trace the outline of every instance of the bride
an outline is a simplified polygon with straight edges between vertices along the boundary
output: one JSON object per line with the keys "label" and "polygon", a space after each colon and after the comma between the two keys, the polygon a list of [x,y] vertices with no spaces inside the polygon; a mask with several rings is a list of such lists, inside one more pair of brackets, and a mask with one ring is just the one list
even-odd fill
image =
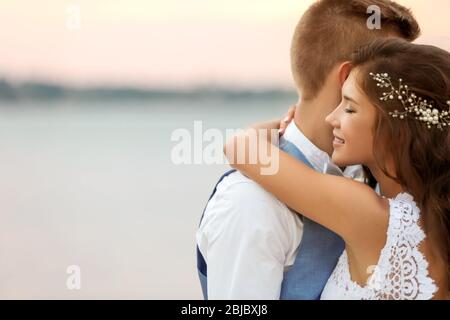
{"label": "bride", "polygon": [[[258,183],[296,211],[337,233],[344,239],[346,246],[322,294],[321,299],[448,299],[449,285],[450,210],[450,53],[435,47],[413,44],[397,39],[383,39],[374,42],[355,53],[352,58],[353,69],[342,90],[342,103],[325,119],[334,129],[333,162],[342,167],[362,163],[379,184],[379,194],[365,184],[341,177],[318,173],[272,145],[272,141],[259,134],[256,141],[251,141],[255,130],[271,131],[280,128],[279,121],[256,125],[230,139],[224,148],[230,164]],[[268,150],[271,157],[278,157],[279,169],[275,174],[267,175],[261,174],[264,164],[259,160],[252,163],[240,163],[236,161],[256,150]]]}

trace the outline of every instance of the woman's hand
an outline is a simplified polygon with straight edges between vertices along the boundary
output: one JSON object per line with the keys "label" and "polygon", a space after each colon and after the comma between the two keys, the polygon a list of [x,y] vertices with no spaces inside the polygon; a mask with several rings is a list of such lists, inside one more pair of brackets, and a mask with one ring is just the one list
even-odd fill
{"label": "woman's hand", "polygon": [[291,106],[285,116],[281,120],[277,119],[271,121],[253,124],[245,130],[231,137],[224,146],[223,150],[231,166],[237,169],[239,168],[235,164],[245,162],[245,159],[253,159],[259,155],[263,154],[267,163],[274,155],[277,159],[278,153],[278,149],[273,147],[278,145],[280,136],[283,135],[287,127],[294,117],[296,106]]}
{"label": "woman's hand", "polygon": [[280,122],[279,127],[279,131],[280,136],[283,135],[287,127],[293,119],[294,119],[296,106],[291,106],[288,111],[288,112],[285,116]]}

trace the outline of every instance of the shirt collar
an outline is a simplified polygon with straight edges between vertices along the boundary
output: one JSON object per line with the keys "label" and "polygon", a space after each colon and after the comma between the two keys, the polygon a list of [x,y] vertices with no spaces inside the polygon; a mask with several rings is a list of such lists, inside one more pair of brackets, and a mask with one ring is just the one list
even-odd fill
{"label": "shirt collar", "polygon": [[322,172],[324,169],[327,163],[331,162],[329,155],[325,152],[321,150],[310,141],[297,126],[293,120],[286,129],[283,138],[292,143],[302,152],[311,164],[317,171]]}

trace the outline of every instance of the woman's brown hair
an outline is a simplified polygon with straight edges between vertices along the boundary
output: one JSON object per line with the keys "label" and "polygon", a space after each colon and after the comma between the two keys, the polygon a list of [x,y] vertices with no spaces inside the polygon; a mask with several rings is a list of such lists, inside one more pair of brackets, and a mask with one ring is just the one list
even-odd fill
{"label": "woman's brown hair", "polygon": [[[380,100],[386,90],[380,87],[370,74],[388,74],[394,86],[398,84],[401,79],[411,92],[422,98],[434,103],[434,107],[441,112],[449,112],[450,88],[450,52],[432,46],[413,44],[400,39],[379,39],[363,47],[353,54],[351,61],[357,72],[358,85],[378,109],[378,119],[374,129],[374,153],[377,163],[384,173],[397,181],[406,191],[412,195],[420,208],[426,233],[438,247],[438,253],[447,263],[447,271],[450,263],[450,128],[447,124],[440,129],[435,124],[428,128],[428,124],[416,118],[416,114],[407,114],[404,119],[391,117],[390,112],[405,110],[402,102],[396,95],[394,99]],[[392,156],[395,164],[395,177],[388,173],[384,160],[387,154]]]}

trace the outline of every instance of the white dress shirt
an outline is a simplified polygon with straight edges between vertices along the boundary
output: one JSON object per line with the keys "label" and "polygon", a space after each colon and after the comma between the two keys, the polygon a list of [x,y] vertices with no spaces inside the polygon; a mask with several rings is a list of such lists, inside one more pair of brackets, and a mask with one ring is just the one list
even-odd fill
{"label": "white dress shirt", "polygon": [[[279,299],[283,274],[294,262],[301,239],[303,226],[300,217],[274,196],[263,189],[260,185],[246,177],[239,172],[235,172],[225,178],[218,186],[215,194],[207,205],[202,222],[196,234],[197,244],[207,264],[208,299],[265,299],[270,300]],[[295,145],[305,156],[317,171],[322,172],[330,167],[340,171],[331,161],[329,155],[319,149],[303,135],[293,121],[284,133],[284,138]],[[350,167],[343,173],[347,176],[353,176],[359,172],[357,168]]]}

